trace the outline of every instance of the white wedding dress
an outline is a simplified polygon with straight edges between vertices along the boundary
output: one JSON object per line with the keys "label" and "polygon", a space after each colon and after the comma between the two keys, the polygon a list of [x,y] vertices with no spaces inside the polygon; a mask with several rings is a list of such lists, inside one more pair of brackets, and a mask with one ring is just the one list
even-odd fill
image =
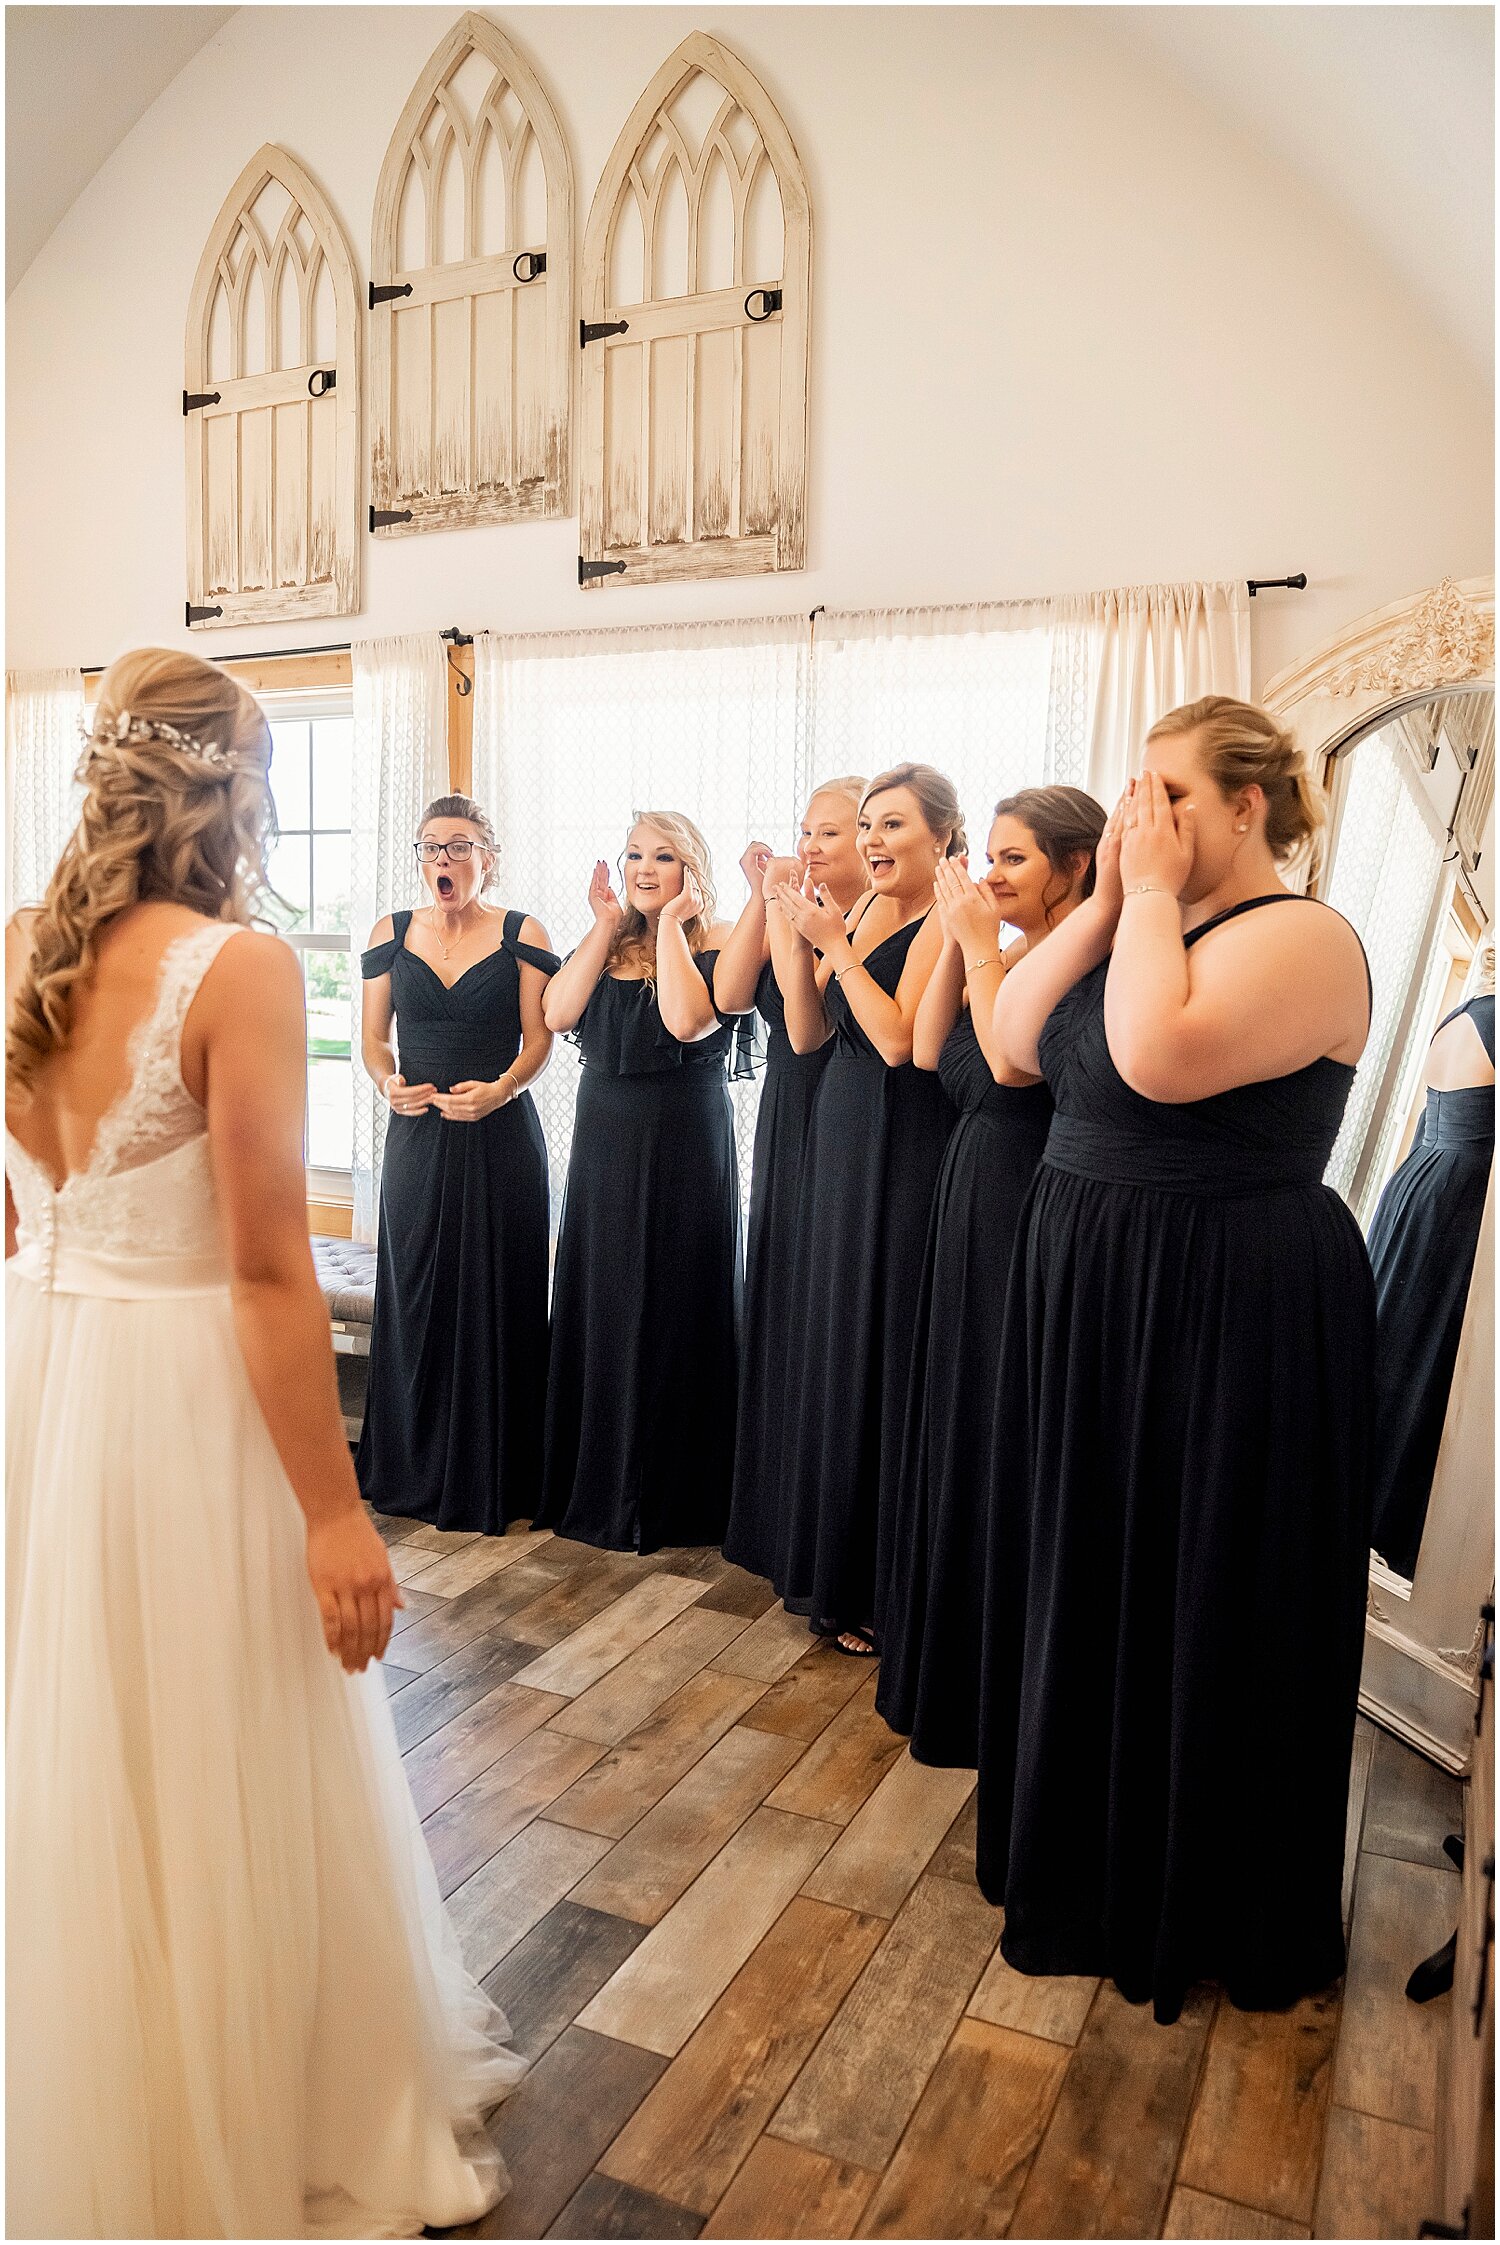
{"label": "white wedding dress", "polygon": [[132,1040],[130,1085],[102,1123],[89,1162],[59,1189],[9,1135],[5,1160],[20,1221],[20,1250],[7,1266],[7,2235],[38,2238],[397,2236],[474,2220],[503,2194],[507,2178],[479,2123],[523,2070],[500,2014],[464,1970],[404,1779],[378,1667],[349,1678],[326,1650],[304,1563],[304,1522],[256,1404],[235,1335],[203,1116],[181,1082],[181,1028],[193,995],[233,928],[209,923],[168,947],[155,1011]]}

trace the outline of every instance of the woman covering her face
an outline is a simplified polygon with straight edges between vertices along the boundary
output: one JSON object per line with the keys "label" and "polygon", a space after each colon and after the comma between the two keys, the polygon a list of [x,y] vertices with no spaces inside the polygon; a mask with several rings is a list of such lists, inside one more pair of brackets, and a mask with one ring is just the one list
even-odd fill
{"label": "woman covering her face", "polygon": [[575,1035],[583,1061],[554,1282],[545,1502],[537,1521],[581,1542],[649,1553],[664,1545],[718,1544],[728,1515],[734,1438],[739,1280],[739,1195],[726,1059],[733,1031],[713,1005],[713,969],[730,929],[716,921],[709,855],[699,830],[680,813],[642,812],[626,839],[623,904],[600,860],[588,889],[594,925],[546,990],[547,1025]]}
{"label": "woman covering her face", "polygon": [[502,910],[484,898],[496,861],[496,837],[482,809],[466,797],[451,795],[429,806],[413,850],[429,903],[380,920],[364,957],[363,1063],[390,1105],[382,1176],[378,1266],[365,1415],[357,1462],[363,1494],[378,1511],[425,1520],[441,1529],[500,1534],[515,1519],[532,1517],[540,1501],[547,1344],[548,1181],[545,1145],[528,1087],[547,1064],[552,1038],[542,1018],[542,990],[559,964],[540,925],[518,909]]}
{"label": "woman covering her face", "polygon": [[1023,1973],[1105,1975],[1171,2022],[1192,1982],[1215,1978],[1242,2008],[1281,2008],[1328,1984],[1344,1966],[1341,1890],[1348,1774],[1362,1652],[1369,1521],[1374,1295],[1364,1244],[1348,1207],[1321,1182],[1368,1032],[1370,987],[1359,937],[1336,912],[1289,889],[1282,871],[1312,846],[1325,811],[1295,743],[1262,709],[1212,696],[1163,718],[1099,846],[1095,893],[1003,979],[979,1039],[1004,1068],[1046,1079],[1057,1107],[1011,1265],[992,1447],[979,1758],[979,1878],[1006,1914],[1003,1953]]}

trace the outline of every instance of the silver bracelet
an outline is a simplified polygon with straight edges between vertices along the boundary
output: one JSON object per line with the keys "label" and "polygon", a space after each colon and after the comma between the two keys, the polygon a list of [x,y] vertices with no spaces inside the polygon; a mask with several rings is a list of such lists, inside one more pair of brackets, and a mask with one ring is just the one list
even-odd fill
{"label": "silver bracelet", "polygon": [[1171,893],[1158,884],[1153,884],[1148,882],[1135,885],[1125,891],[1126,896],[1157,893],[1167,895]]}

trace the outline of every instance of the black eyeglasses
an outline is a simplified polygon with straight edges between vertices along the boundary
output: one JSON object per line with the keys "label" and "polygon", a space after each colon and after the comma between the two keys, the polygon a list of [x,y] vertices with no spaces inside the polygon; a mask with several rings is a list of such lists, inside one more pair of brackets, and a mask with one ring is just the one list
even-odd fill
{"label": "black eyeglasses", "polygon": [[476,848],[483,850],[484,845],[475,843],[468,838],[457,838],[450,841],[439,842],[428,839],[419,840],[413,844],[414,852],[419,861],[430,863],[436,862],[440,855],[446,854],[451,862],[463,862],[468,860]]}

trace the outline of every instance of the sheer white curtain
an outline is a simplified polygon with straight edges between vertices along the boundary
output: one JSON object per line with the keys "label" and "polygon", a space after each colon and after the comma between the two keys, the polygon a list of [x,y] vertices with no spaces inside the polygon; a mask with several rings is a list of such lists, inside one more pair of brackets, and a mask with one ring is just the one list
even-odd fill
{"label": "sheer white curtain", "polygon": [[[736,919],[747,893],[737,860],[752,837],[790,851],[809,784],[806,731],[809,628],[805,617],[739,623],[508,637],[481,635],[475,645],[474,792],[494,821],[500,843],[500,891],[503,903],[535,913],[561,954],[575,946],[591,922],[585,895],[594,863],[600,856],[617,868],[633,811],[651,809],[683,811],[701,827],[709,843],[720,918]],[[549,1154],[554,1213],[564,1185],[577,1084],[577,1052],[561,1039],[535,1093]],[[747,1191],[758,1080],[734,1086],[742,1188]]]}
{"label": "sheer white curtain", "polygon": [[1051,604],[1058,633],[1075,632],[1084,644],[1078,666],[1087,676],[1090,709],[1086,763],[1075,780],[1111,810],[1130,774],[1139,768],[1141,750],[1148,727],[1170,709],[1213,692],[1247,700],[1252,690],[1248,591],[1244,580],[1152,584],[1060,599]]}
{"label": "sheer white curtain", "polygon": [[930,763],[952,778],[965,812],[973,864],[980,867],[994,801],[1025,786],[1056,782],[1085,785],[1090,710],[1087,642],[1073,623],[1059,621],[1050,602],[818,615],[816,619],[811,677],[810,757],[816,779],[850,772],[870,777],[905,760]]}
{"label": "sheer white curtain", "polygon": [[[351,801],[351,928],[356,955],[379,917],[418,900],[412,844],[426,804],[449,791],[446,736],[447,676],[444,647],[436,632],[355,643],[352,649],[354,744]],[[359,1063],[362,984],[357,973],[353,976],[353,1237],[369,1243],[376,1237],[380,1168],[388,1110]]]}
{"label": "sheer white curtain", "polygon": [[5,913],[40,902],[76,819],[79,793],[73,778],[81,753],[80,725],[85,709],[83,679],[77,670],[6,672],[6,840]]}
{"label": "sheer white curtain", "polygon": [[1401,1119],[1393,1100],[1377,1122],[1383,1091],[1416,977],[1420,971],[1444,879],[1445,833],[1393,727],[1363,739],[1352,751],[1342,786],[1334,857],[1325,893],[1328,902],[1350,919],[1365,943],[1374,989],[1371,1030],[1324,1180],[1351,1201],[1362,1222],[1369,1217],[1382,1168],[1378,1141],[1370,1161],[1363,1159],[1373,1133],[1396,1129]]}

